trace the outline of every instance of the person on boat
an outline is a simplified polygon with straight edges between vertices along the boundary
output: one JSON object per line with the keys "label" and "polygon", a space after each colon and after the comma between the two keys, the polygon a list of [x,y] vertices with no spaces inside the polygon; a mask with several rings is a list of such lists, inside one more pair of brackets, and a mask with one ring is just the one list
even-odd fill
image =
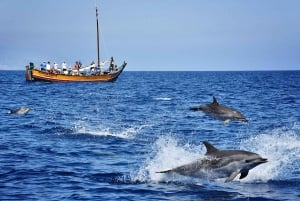
{"label": "person on boat", "polygon": [[74,68],[73,73],[76,75],[78,75],[79,69],[79,63],[77,60],[74,65]]}
{"label": "person on boat", "polygon": [[90,65],[91,67],[95,67],[96,65],[94,61],[92,61]]}
{"label": "person on boat", "polygon": [[50,72],[51,71],[51,67],[50,62],[49,60],[46,65],[46,70]]}
{"label": "person on boat", "polygon": [[62,69],[65,70],[67,70],[67,65],[65,61],[63,61],[62,65]]}
{"label": "person on boat", "polygon": [[46,70],[46,62],[45,61],[40,64],[40,69],[42,70]]}
{"label": "person on boat", "polygon": [[65,61],[64,60],[61,66],[62,68],[62,72],[65,74],[67,74],[67,65]]}
{"label": "person on boat", "polygon": [[118,69],[117,65],[114,65],[114,69],[112,70],[117,71],[118,71]]}
{"label": "person on boat", "polygon": [[111,56],[110,63],[109,71],[113,71],[114,67],[114,58],[112,57]]}
{"label": "person on boat", "polygon": [[96,65],[94,61],[92,61],[92,62],[89,67],[90,67],[90,73],[93,73],[95,69]]}
{"label": "person on boat", "polygon": [[77,60],[74,65],[74,70],[79,70],[79,62]]}
{"label": "person on boat", "polygon": [[53,67],[53,72],[56,73],[60,72],[59,68],[58,70],[58,65],[55,61]]}

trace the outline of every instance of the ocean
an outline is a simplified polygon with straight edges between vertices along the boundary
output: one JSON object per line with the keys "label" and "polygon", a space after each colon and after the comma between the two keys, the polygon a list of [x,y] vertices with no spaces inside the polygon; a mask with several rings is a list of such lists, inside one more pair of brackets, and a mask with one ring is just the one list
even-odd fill
{"label": "ocean", "polygon": [[[1,108],[0,123],[0,200],[248,200],[300,200],[300,71],[226,72],[136,72],[124,71],[115,83],[67,83],[25,82],[25,71],[0,71]],[[221,149],[240,149],[255,152],[268,159],[267,163],[258,166],[251,170],[245,179],[224,183],[225,179],[191,178],[175,174],[169,175],[155,172],[177,167],[203,157],[206,151],[202,141],[208,141]],[[231,122],[226,124],[201,112],[190,111],[189,108],[212,102],[213,95],[218,98],[220,104],[235,108],[246,116],[249,122]],[[32,109],[25,115],[8,114],[9,110],[19,108],[26,105]]]}

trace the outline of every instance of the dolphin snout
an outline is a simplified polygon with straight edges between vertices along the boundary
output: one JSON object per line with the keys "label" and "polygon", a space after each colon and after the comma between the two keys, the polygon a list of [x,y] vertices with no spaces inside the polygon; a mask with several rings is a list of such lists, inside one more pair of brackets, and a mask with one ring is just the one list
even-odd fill
{"label": "dolphin snout", "polygon": [[269,161],[268,160],[267,158],[262,158],[261,161],[261,163],[265,163]]}
{"label": "dolphin snout", "polygon": [[250,121],[248,119],[244,118],[242,118],[241,121],[248,123]]}

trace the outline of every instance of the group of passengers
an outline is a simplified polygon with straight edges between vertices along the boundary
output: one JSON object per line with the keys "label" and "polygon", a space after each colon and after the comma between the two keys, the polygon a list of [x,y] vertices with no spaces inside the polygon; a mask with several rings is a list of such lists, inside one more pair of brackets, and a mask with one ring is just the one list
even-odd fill
{"label": "group of passengers", "polygon": [[[82,63],[80,61],[76,61],[74,64],[73,69],[71,66],[67,66],[67,64],[64,60],[61,65],[60,67],[55,61],[51,67],[51,65],[50,61],[46,62],[44,60],[44,62],[40,64],[40,68],[42,71],[46,71],[50,73],[58,74],[73,75],[86,74],[85,70],[88,68],[91,74],[100,73],[98,72],[102,73],[100,68],[95,65],[97,64],[93,61],[90,65],[86,67],[82,67]],[[118,71],[118,69],[117,65],[114,64],[114,58],[112,57],[111,56],[109,68],[109,72]],[[107,70],[106,72],[103,73],[107,73]]]}
{"label": "group of passengers", "polygon": [[50,73],[61,74],[69,74],[74,70],[70,67],[68,67],[66,62],[64,60],[62,63],[60,67],[59,66],[55,61],[51,67],[51,65],[50,61],[47,62],[43,61],[45,62],[41,63],[40,68],[42,71],[46,71]]}

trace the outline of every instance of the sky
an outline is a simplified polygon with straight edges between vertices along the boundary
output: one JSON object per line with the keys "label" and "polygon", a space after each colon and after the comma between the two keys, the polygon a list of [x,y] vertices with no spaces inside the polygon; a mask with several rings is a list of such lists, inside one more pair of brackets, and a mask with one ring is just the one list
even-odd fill
{"label": "sky", "polygon": [[98,6],[100,27],[100,54],[101,60],[106,60],[113,56],[117,65],[127,61],[126,71],[192,71],[279,70],[300,70],[300,0],[294,0],[150,0],[25,0],[0,0],[0,70],[23,70],[29,62],[33,62],[37,65],[44,61],[48,61],[60,63],[65,61],[72,66],[76,60],[80,60],[83,64],[89,64],[93,61],[97,61],[96,22],[95,7]]}

